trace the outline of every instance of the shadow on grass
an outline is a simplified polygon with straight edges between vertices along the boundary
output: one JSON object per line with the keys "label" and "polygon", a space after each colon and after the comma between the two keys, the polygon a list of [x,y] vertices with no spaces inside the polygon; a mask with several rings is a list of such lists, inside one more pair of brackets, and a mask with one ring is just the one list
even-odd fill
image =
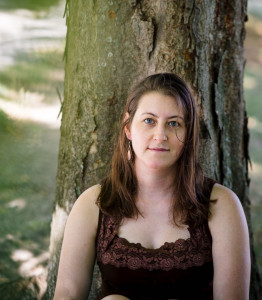
{"label": "shadow on grass", "polygon": [[55,189],[55,180],[57,161],[59,130],[30,122],[20,122],[9,119],[4,113],[0,111],[0,163],[1,167],[0,180],[0,299],[37,299],[41,289],[45,289],[45,281],[49,242],[50,226]]}

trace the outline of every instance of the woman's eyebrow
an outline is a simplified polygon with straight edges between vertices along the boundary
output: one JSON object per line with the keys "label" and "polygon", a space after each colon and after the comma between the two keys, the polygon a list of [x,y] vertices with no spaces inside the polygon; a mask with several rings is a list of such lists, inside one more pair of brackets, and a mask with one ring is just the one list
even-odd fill
{"label": "woman's eyebrow", "polygon": [[[179,118],[183,120],[185,119],[179,115],[174,115],[167,118],[170,119],[175,118]],[[151,115],[157,118],[159,117],[153,113],[149,112],[144,112],[146,113],[142,113],[142,115],[147,115],[145,114],[150,115]]]}

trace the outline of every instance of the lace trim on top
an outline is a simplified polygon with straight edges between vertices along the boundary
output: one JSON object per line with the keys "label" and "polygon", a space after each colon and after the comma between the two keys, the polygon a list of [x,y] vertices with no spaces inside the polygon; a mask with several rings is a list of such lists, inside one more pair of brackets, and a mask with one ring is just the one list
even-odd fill
{"label": "lace trim on top", "polygon": [[106,265],[110,264],[116,267],[126,267],[132,270],[142,268],[150,271],[155,270],[160,270],[169,271],[175,268],[184,270],[191,267],[198,266],[202,266],[204,263],[212,261],[212,240],[207,223],[195,229],[189,228],[190,238],[186,239],[179,239],[174,242],[167,242],[158,249],[149,249],[145,248],[139,243],[132,243],[117,235],[119,225],[109,216],[104,215],[100,212],[101,221],[97,239],[97,256],[98,262]]}

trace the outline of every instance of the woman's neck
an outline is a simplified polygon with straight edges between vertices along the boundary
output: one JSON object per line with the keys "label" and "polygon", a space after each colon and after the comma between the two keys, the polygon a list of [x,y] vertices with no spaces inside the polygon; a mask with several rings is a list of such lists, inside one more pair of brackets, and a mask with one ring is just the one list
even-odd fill
{"label": "woman's neck", "polygon": [[169,201],[172,199],[173,195],[174,170],[169,170],[171,169],[165,170],[160,170],[144,168],[140,168],[136,167],[136,175],[138,184],[138,188],[137,201],[139,202],[141,201],[145,203],[158,203],[164,201]]}

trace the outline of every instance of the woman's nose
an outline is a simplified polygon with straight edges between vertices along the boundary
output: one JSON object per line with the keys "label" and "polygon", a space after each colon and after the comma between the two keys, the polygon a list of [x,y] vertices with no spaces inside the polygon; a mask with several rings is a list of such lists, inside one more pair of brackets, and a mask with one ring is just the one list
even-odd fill
{"label": "woman's nose", "polygon": [[156,141],[160,142],[165,141],[167,141],[167,136],[164,129],[160,128],[159,129],[158,127],[154,133],[153,139]]}

